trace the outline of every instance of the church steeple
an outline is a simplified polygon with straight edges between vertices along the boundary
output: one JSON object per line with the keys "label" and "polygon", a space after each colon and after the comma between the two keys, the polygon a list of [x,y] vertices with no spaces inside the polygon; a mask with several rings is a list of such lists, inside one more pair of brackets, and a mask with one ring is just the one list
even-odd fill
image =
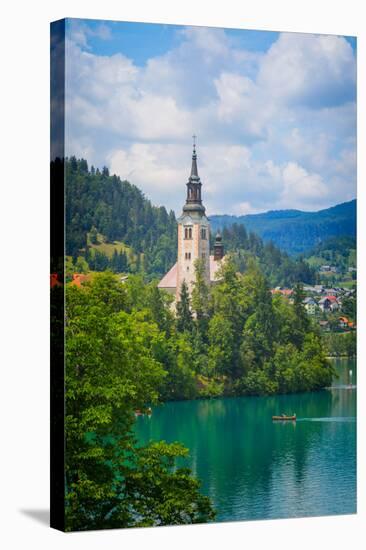
{"label": "church steeple", "polygon": [[188,180],[187,184],[187,192],[186,203],[182,210],[185,212],[200,212],[205,213],[205,208],[202,203],[202,184],[198,173],[197,162],[196,143],[195,141],[196,137],[194,134],[193,139],[193,149],[192,160],[191,173]]}
{"label": "church steeple", "polygon": [[203,261],[206,284],[210,285],[210,226],[209,221],[205,214],[205,208],[202,203],[201,189],[202,185],[198,172],[197,165],[197,158],[195,136],[193,136],[193,148],[191,172],[187,184],[187,194],[185,203],[182,214],[177,220],[178,228],[177,280],[176,293],[176,300],[180,301],[180,294],[183,281],[187,283],[189,290],[191,295],[196,279],[196,260]]}

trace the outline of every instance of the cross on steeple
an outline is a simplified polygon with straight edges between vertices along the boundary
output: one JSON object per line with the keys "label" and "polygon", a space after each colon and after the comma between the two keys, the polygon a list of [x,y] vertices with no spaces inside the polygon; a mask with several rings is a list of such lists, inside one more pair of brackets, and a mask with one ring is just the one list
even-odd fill
{"label": "cross on steeple", "polygon": [[197,137],[194,133],[192,137],[193,139],[193,150],[195,153],[196,145],[196,139]]}

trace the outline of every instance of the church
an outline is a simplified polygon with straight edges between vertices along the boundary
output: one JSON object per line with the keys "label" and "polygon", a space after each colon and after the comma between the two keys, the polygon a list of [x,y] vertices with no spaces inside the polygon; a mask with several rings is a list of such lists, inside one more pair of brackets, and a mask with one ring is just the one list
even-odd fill
{"label": "church", "polygon": [[216,280],[216,275],[224,255],[224,251],[221,234],[217,233],[214,246],[214,254],[210,256],[210,226],[202,200],[202,184],[198,173],[196,147],[194,141],[193,149],[191,173],[186,185],[187,189],[186,200],[181,216],[177,219],[178,229],[178,242],[177,261],[165,276],[159,281],[158,287],[174,295],[176,300],[179,300],[181,288],[184,280],[188,286],[190,294],[195,280],[195,260],[200,259],[204,262],[206,281],[211,286]]}

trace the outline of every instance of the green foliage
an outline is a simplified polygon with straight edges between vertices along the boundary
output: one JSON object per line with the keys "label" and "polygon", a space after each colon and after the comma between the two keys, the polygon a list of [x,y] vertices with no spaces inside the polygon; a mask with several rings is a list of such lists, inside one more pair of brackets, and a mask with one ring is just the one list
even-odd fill
{"label": "green foliage", "polygon": [[93,225],[91,229],[90,230],[89,237],[90,235],[90,242],[93,244],[98,244],[98,235],[97,228]]}
{"label": "green foliage", "polygon": [[[131,281],[130,286],[123,285],[109,272],[94,277],[93,281],[80,288],[69,286],[67,291],[66,338],[66,408],[65,412],[66,438],[66,530],[77,530],[146,525],[159,525],[208,521],[214,517],[209,500],[199,493],[199,484],[187,469],[176,468],[175,459],[188,452],[180,446],[155,443],[143,449],[137,448],[132,432],[135,410],[144,408],[147,403],[157,403],[159,390],[168,374],[158,358],[165,346],[164,333],[152,319],[154,314],[142,309],[136,309],[131,299],[131,292],[140,281]],[[185,357],[181,356],[180,362],[185,364]]]}
{"label": "green foliage", "polygon": [[357,317],[357,293],[355,292],[353,296],[344,296],[342,300],[342,313],[346,316],[347,316],[349,320],[355,322]]}
{"label": "green foliage", "polygon": [[207,331],[208,319],[210,311],[209,289],[205,275],[205,266],[203,260],[196,260],[195,265],[195,280],[192,291],[192,309],[196,316],[198,330],[204,335]]}
{"label": "green foliage", "polygon": [[200,482],[192,477],[190,470],[186,468],[175,468],[176,458],[187,456],[187,449],[176,443],[168,445],[164,442],[156,442],[145,448],[139,449],[135,466],[126,480],[125,489],[127,502],[132,502],[135,517],[135,526],[176,525],[202,523],[215,518],[209,498],[199,494]]}
{"label": "green foliage", "polygon": [[[115,176],[110,176],[107,167],[100,171],[92,168],[89,172],[87,162],[72,157],[65,160],[66,194],[67,209],[66,214],[66,253],[76,258],[83,249],[85,254],[89,236],[90,243],[96,245],[99,241],[99,235],[103,235],[109,243],[120,240],[130,247],[133,255],[137,255],[137,262],[141,261],[139,254],[144,254],[145,271],[151,275],[161,275],[167,271],[175,261],[177,244],[175,216],[173,212],[168,213],[165,208],[152,206],[137,187]],[[108,268],[121,272],[127,270],[132,271],[132,264],[123,269],[111,265],[111,260],[105,252],[96,251],[93,265],[87,260],[92,270],[102,271]],[[135,271],[139,271],[139,266],[135,266]]]}
{"label": "green foliage", "polygon": [[333,332],[325,333],[322,337],[327,355],[332,356],[345,356],[352,357],[356,356],[357,341],[356,332],[352,331],[353,332],[341,333],[335,333]]}
{"label": "green foliage", "polygon": [[330,265],[337,266],[342,271],[347,271],[349,267],[356,267],[356,240],[355,236],[341,235],[341,236],[329,238],[323,241],[306,253],[306,257],[318,268],[322,265]]}
{"label": "green foliage", "polygon": [[190,333],[193,329],[193,319],[190,304],[191,301],[187,284],[184,279],[181,287],[179,299],[176,306],[177,328],[178,332],[186,332]]}
{"label": "green foliage", "polygon": [[223,228],[223,240],[225,244],[225,249],[232,254],[237,270],[241,272],[245,272],[254,259],[272,286],[289,286],[299,281],[306,283],[312,284],[316,282],[316,271],[302,257],[298,258],[292,258],[286,253],[282,251],[270,241],[265,243],[258,235],[252,232],[247,234],[244,226],[235,222],[232,226]]}
{"label": "green foliage", "polygon": [[228,319],[216,313],[211,319],[209,325],[209,344],[208,373],[210,376],[225,375],[231,375],[235,359],[235,335],[232,324]]}
{"label": "green foliage", "polygon": [[221,279],[212,292],[213,313],[209,323],[208,372],[213,376],[225,377],[225,393],[255,395],[304,391],[318,389],[330,384],[334,372],[326,358],[321,340],[315,328],[311,324],[302,303],[303,291],[300,285],[295,288],[293,304],[278,296],[272,298],[265,278],[256,265],[250,265],[245,276],[236,272],[234,262],[228,257],[221,273]]}

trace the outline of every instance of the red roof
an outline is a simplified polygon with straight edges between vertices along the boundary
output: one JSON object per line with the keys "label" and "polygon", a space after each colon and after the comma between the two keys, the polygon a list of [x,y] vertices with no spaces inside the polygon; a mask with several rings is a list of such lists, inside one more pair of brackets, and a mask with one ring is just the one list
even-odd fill
{"label": "red roof", "polygon": [[73,274],[73,278],[70,284],[70,285],[74,285],[80,287],[81,287],[81,283],[85,282],[88,278],[88,276],[84,274],[75,274],[77,273]]}
{"label": "red roof", "polygon": [[326,296],[325,299],[327,299],[331,302],[337,302],[337,300],[336,296]]}

